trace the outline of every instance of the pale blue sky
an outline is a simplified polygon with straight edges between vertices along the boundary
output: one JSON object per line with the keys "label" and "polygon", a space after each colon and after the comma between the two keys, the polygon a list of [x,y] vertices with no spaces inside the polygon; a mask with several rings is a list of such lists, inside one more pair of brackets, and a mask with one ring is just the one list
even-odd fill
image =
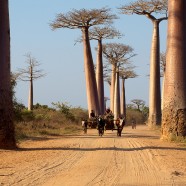
{"label": "pale blue sky", "polygon": [[[135,70],[139,76],[134,79],[128,79],[126,82],[126,98],[128,104],[133,99],[143,99],[148,106],[149,83],[149,79],[147,75],[149,74],[149,66],[150,52],[152,33],[152,23],[144,16],[130,15],[122,15],[117,8],[126,3],[132,1],[128,0],[64,0],[9,0],[10,12],[11,38],[11,66],[13,73],[19,68],[24,68],[26,59],[24,55],[29,52],[41,63],[40,68],[44,70],[47,74],[47,76],[34,82],[34,103],[46,104],[50,106],[52,102],[67,102],[73,106],[80,106],[87,109],[87,102],[85,88],[85,80],[83,66],[84,62],[83,55],[83,49],[81,43],[74,45],[75,41],[81,34],[80,30],[60,29],[53,32],[49,26],[49,23],[54,20],[57,13],[65,13],[74,9],[78,9],[87,8],[85,9],[108,7],[121,18],[114,22],[115,28],[125,35],[122,39],[107,40],[103,41],[104,43],[111,42],[116,42],[129,45],[134,48],[134,52],[138,55],[131,60],[136,67]],[[28,90],[29,86],[27,82],[18,82],[16,89],[16,96],[18,100],[27,106],[28,94]],[[165,21],[160,24],[161,51],[165,51],[166,45],[166,33],[167,21]],[[93,58],[95,64],[96,55],[95,50],[96,42],[91,42]],[[105,85],[105,96],[109,97],[109,88],[106,82]]]}

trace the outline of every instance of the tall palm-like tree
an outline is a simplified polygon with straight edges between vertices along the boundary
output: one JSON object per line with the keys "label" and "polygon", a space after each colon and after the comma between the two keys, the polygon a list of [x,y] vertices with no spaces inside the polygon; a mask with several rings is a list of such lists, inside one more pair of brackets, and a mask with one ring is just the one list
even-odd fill
{"label": "tall palm-like tree", "polygon": [[62,28],[77,29],[81,29],[82,33],[83,44],[84,52],[84,66],[85,72],[86,88],[87,96],[88,110],[89,114],[93,109],[97,115],[98,114],[100,113],[99,109],[99,105],[97,88],[93,62],[91,49],[90,45],[89,34],[89,28],[93,26],[106,24],[110,24],[116,17],[115,15],[111,14],[110,13],[110,9],[104,8],[100,8],[102,9],[96,9],[88,10],[84,9],[78,10],[74,10],[71,12],[66,13],[68,14],[63,14],[61,13],[57,15],[56,20],[51,23],[50,26],[54,29]]}
{"label": "tall palm-like tree", "polygon": [[14,134],[13,113],[12,93],[11,89],[11,85],[10,64],[10,35],[9,14],[9,9],[8,0],[1,0],[0,3],[0,148],[8,148],[6,149],[16,148],[16,143]]}
{"label": "tall palm-like tree", "polygon": [[119,71],[119,64],[116,69],[115,79],[114,90],[114,100],[113,98],[114,102],[114,108],[113,112],[114,114],[114,118],[115,120],[119,118],[121,114],[120,105],[120,86]]}
{"label": "tall palm-like tree", "polygon": [[[153,28],[152,43],[151,50],[150,69],[150,73],[149,104],[149,120],[148,122],[150,127],[161,124],[161,106],[160,75],[160,52],[159,31],[159,25],[163,20],[167,20],[168,19],[167,14],[167,0],[138,0],[135,2],[133,2],[128,5],[121,6],[120,10],[122,14],[132,14],[143,15],[147,17],[153,24]],[[163,15],[162,17],[158,18],[155,17],[155,14]]]}
{"label": "tall palm-like tree", "polygon": [[[116,75],[116,71],[118,67],[120,68],[123,64],[127,63],[130,58],[135,56],[136,54],[133,53],[133,48],[128,45],[126,45],[118,43],[110,43],[106,44],[103,44],[103,55],[111,65],[112,66],[111,73],[111,81],[110,98],[110,108],[114,114],[114,101],[115,89]],[[118,84],[117,82],[116,84]]]}
{"label": "tall palm-like tree", "polygon": [[120,70],[119,75],[122,81],[121,84],[121,100],[120,98],[121,102],[121,116],[126,118],[126,101],[125,86],[125,81],[130,78],[134,78],[138,76],[137,75],[134,71],[133,68],[135,67],[129,67],[125,68],[124,67],[120,68]]}
{"label": "tall palm-like tree", "polygon": [[186,35],[185,37],[186,29],[186,0],[169,0],[168,7],[168,11],[169,15],[167,35],[166,66],[165,74],[164,91],[164,95],[163,102],[164,100],[162,123],[162,138],[166,138],[170,139],[170,138],[179,136],[184,137],[186,136]]}
{"label": "tall palm-like tree", "polygon": [[103,115],[104,113],[104,87],[103,72],[103,68],[102,45],[102,41],[106,39],[113,39],[114,37],[118,37],[118,38],[122,36],[116,29],[109,27],[95,27],[92,29],[90,29],[89,34],[89,39],[92,40],[96,40],[98,41],[97,52],[97,56],[96,73],[96,79],[97,85],[98,95],[100,110],[100,114]]}
{"label": "tall palm-like tree", "polygon": [[40,79],[40,78],[45,76],[47,74],[43,73],[43,70],[37,68],[41,65],[40,64],[35,58],[30,55],[32,54],[26,54],[27,59],[26,64],[27,62],[27,67],[24,69],[18,69],[19,77],[18,77],[20,80],[29,82],[29,88],[28,105],[28,109],[29,111],[33,110],[33,81],[37,80],[35,79]]}

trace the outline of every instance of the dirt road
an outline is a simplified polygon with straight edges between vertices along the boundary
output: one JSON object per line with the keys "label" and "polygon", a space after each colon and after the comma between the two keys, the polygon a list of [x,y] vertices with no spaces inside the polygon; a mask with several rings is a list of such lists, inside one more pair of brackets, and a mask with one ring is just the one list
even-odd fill
{"label": "dirt road", "polygon": [[50,138],[36,138],[31,141],[27,141],[20,144],[20,149],[16,151],[8,151],[0,150],[0,185],[6,186],[10,185],[21,186],[82,186],[105,185],[106,186],[112,185],[125,186],[186,186],[186,147],[179,144],[164,142],[160,140],[157,132],[148,130],[147,126],[137,126],[137,129],[131,129],[131,127],[125,127],[121,137],[116,137],[116,131],[106,131],[104,137],[98,137],[97,130],[94,129],[88,130],[88,134],[62,136]]}

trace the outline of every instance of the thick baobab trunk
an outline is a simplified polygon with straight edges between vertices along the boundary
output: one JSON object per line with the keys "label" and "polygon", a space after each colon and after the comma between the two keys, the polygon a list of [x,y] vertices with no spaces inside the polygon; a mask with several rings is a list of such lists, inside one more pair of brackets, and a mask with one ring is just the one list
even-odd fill
{"label": "thick baobab trunk", "polygon": [[167,45],[166,69],[165,74],[164,102],[162,126],[162,138],[166,138],[170,139],[170,138],[178,136],[185,137],[186,135],[186,0],[169,0],[168,10],[169,12],[168,26]]}
{"label": "thick baobab trunk", "polygon": [[14,134],[13,113],[12,95],[10,77],[10,34],[9,19],[9,15],[8,0],[1,0],[0,3],[0,148],[7,148],[7,149],[16,147],[16,144]]}
{"label": "thick baobab trunk", "polygon": [[99,107],[98,97],[96,81],[94,69],[94,66],[92,56],[89,39],[88,32],[88,28],[84,28],[82,31],[83,37],[84,55],[84,65],[85,73],[86,87],[87,97],[88,111],[90,115],[91,110],[94,110],[96,115],[98,115],[100,114]]}
{"label": "thick baobab trunk", "polygon": [[114,96],[115,86],[116,72],[116,63],[115,63],[113,64],[112,65],[112,70],[111,79],[110,94],[110,109],[114,114]]}
{"label": "thick baobab trunk", "polygon": [[149,120],[148,122],[150,127],[151,127],[162,124],[161,123],[161,102],[160,83],[160,56],[159,37],[159,22],[157,21],[153,21],[153,30],[152,45],[151,52],[150,71],[150,79],[149,98]]}
{"label": "thick baobab trunk", "polygon": [[121,94],[121,116],[126,118],[126,105],[125,90],[125,80],[123,77],[122,79]]}
{"label": "thick baobab trunk", "polygon": [[105,110],[104,107],[104,88],[103,73],[103,67],[102,52],[102,43],[99,39],[98,41],[97,57],[96,75],[97,85],[98,97],[100,109],[100,114],[103,115]]}
{"label": "thick baobab trunk", "polygon": [[114,119],[118,119],[116,118],[120,117],[120,90],[119,75],[119,71],[117,68],[116,75],[115,87],[114,96]]}
{"label": "thick baobab trunk", "polygon": [[28,105],[28,109],[29,111],[33,110],[33,80],[31,77],[30,84],[29,92]]}

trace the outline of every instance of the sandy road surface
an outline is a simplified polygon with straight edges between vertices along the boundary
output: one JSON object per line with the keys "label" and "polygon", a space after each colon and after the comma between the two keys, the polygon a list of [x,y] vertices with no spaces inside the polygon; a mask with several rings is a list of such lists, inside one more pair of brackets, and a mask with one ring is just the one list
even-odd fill
{"label": "sandy road surface", "polygon": [[103,185],[107,186],[111,185],[130,186],[186,186],[186,147],[177,144],[160,141],[157,132],[151,131],[145,126],[137,126],[137,129],[132,129],[129,127],[125,127],[121,137],[116,137],[116,131],[106,131],[104,137],[98,137],[97,130],[92,129],[88,130],[88,134],[74,135],[49,138],[37,138],[31,141],[27,141],[20,144],[20,149],[16,151],[8,151],[0,150],[0,185],[3,186],[11,185],[20,186],[75,186],[82,186]]}

